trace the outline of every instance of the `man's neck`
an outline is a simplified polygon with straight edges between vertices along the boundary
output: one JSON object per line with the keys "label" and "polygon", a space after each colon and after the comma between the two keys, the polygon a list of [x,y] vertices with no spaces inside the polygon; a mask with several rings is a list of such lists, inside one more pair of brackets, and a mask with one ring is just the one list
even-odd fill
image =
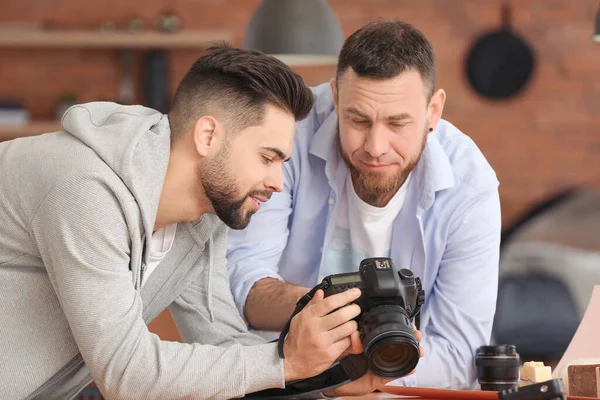
{"label": "man's neck", "polygon": [[210,211],[209,201],[208,201],[200,183],[195,174],[191,174],[190,171],[195,171],[193,161],[177,154],[172,150],[162,190],[154,226],[154,231],[175,223],[194,221],[198,219],[204,214]]}

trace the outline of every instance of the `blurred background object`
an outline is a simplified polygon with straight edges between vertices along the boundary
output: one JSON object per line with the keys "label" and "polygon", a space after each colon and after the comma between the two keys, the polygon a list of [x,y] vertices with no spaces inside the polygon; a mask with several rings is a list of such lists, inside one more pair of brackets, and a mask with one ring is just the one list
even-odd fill
{"label": "blurred background object", "polygon": [[522,37],[512,30],[511,6],[506,1],[502,6],[501,12],[502,18],[502,25],[500,29],[485,34],[475,42],[467,57],[466,67],[467,79],[475,91],[481,95],[493,99],[507,99],[522,91],[534,72],[535,58],[534,52],[530,45],[524,41]]}
{"label": "blurred background object", "polygon": [[57,121],[61,121],[63,115],[67,110],[67,109],[76,104],[77,100],[77,96],[72,90],[61,95],[58,100],[56,106],[56,117]]}
{"label": "blurred background object", "polygon": [[160,31],[167,32],[172,32],[170,33],[176,32],[181,29],[181,23],[180,19],[175,12],[171,11],[163,11],[158,17],[156,21],[156,29]]}
{"label": "blurred background object", "polygon": [[6,127],[8,128],[17,126],[23,126],[27,124],[30,120],[31,116],[29,111],[22,105],[20,101],[16,100],[7,99],[5,100],[0,100],[0,127]]}
{"label": "blurred background object", "polygon": [[[324,1],[272,0],[282,7],[301,7],[319,3],[335,15],[336,22],[319,27],[324,30],[341,28],[342,39],[368,22],[380,18],[399,18],[415,24],[433,43],[437,58],[438,86],[448,93],[444,116],[473,138],[493,166],[499,177],[504,227],[508,227],[532,206],[574,185],[600,186],[600,79],[600,46],[591,40],[598,9],[598,0],[576,0],[565,2],[538,0],[492,0],[481,2],[470,0],[423,0],[418,2],[377,0],[330,0]],[[4,2],[0,20],[0,98],[18,98],[31,115],[31,124],[10,136],[39,133],[38,127],[48,127],[48,122],[54,122],[56,98],[76,87],[77,101],[111,100],[116,102],[126,74],[119,60],[121,51],[132,51],[133,102],[167,109],[177,83],[191,64],[211,43],[223,40],[242,48],[255,16],[268,3],[261,0],[187,0],[175,3],[162,0],[148,0],[142,9],[134,3],[113,1],[83,5],[75,0],[55,0],[50,5],[40,0],[25,2]],[[502,26],[502,5],[511,7],[510,29],[535,51],[535,70],[517,95],[498,101],[478,94],[468,80],[465,68],[469,53],[478,39]],[[297,65],[291,64],[310,86],[325,82],[335,74],[335,65]],[[142,33],[130,34],[126,28],[132,17],[143,20],[145,28]],[[158,21],[176,15],[176,32],[163,32]],[[323,34],[322,42],[333,39],[341,44],[339,36]],[[108,21],[114,30],[102,33],[99,27]],[[267,24],[271,28],[285,18],[278,16]],[[280,36],[291,35],[297,29],[290,26]],[[9,137],[5,129],[0,128],[0,139]],[[160,89],[153,93],[151,81]],[[166,89],[166,100],[158,93]],[[158,50],[163,56],[155,57]]]}
{"label": "blurred background object", "polygon": [[119,61],[121,69],[121,81],[116,101],[121,104],[129,105],[134,103],[135,99],[134,67],[134,55],[132,51],[128,50],[120,51]]}
{"label": "blurred background object", "polygon": [[586,309],[582,320],[571,342],[553,372],[553,378],[561,378],[564,382],[567,389],[567,394],[571,396],[578,396],[592,398],[600,398],[600,379],[598,369],[600,366],[600,343],[598,340],[598,332],[600,329],[600,285],[595,287]]}
{"label": "blurred background object", "polygon": [[144,31],[145,27],[145,22],[140,18],[133,18],[127,22],[127,31],[130,33],[140,33]]}
{"label": "blurred background object", "polygon": [[558,361],[568,346],[579,325],[590,300],[595,285],[600,284],[600,191],[590,186],[569,189],[534,206],[521,218],[505,230],[502,239],[498,301],[493,334],[495,340],[502,343],[514,343],[525,359],[554,363]]}
{"label": "blurred background object", "polygon": [[594,33],[593,40],[597,42],[600,42],[600,6],[599,4],[598,10],[596,14],[595,23],[595,28]]}
{"label": "blurred background object", "polygon": [[340,50],[345,39],[339,22],[334,12],[324,0],[263,0],[252,16],[246,30],[244,38],[244,47],[259,50],[277,57],[290,65],[313,65],[323,64],[335,65]]}
{"label": "blurred background object", "polygon": [[117,30],[116,25],[113,21],[105,21],[100,24],[100,28],[99,28],[101,32],[109,33],[113,33]]}
{"label": "blurred background object", "polygon": [[155,51],[148,54],[146,58],[145,73],[145,105],[164,113],[168,112],[170,101],[169,97],[168,76],[168,63],[167,56],[164,51]]}

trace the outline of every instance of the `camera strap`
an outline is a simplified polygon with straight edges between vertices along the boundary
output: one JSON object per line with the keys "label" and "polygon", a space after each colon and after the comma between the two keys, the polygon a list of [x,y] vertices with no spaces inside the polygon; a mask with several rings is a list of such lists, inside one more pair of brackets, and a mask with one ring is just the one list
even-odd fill
{"label": "camera strap", "polygon": [[336,362],[327,370],[317,376],[292,382],[286,383],[286,387],[282,389],[268,389],[253,393],[248,394],[243,398],[260,399],[278,399],[297,400],[320,399],[324,397],[323,392],[337,388],[362,377],[368,372],[368,366],[366,358],[363,354],[355,355],[351,354]]}

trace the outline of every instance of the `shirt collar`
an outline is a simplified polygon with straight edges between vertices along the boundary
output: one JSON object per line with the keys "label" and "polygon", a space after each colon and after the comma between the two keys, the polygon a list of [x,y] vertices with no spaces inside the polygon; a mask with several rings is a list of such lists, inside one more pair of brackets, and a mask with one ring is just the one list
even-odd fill
{"label": "shirt collar", "polygon": [[338,142],[338,120],[336,112],[332,111],[323,122],[313,137],[310,146],[309,153],[322,159],[327,162],[336,161],[340,158]]}
{"label": "shirt collar", "polygon": [[[436,192],[453,187],[455,183],[452,166],[449,159],[437,137],[434,131],[428,134],[426,146],[420,159],[414,171],[417,185],[419,189],[419,205],[423,210],[427,210],[432,206]],[[440,125],[444,122],[440,121]]]}

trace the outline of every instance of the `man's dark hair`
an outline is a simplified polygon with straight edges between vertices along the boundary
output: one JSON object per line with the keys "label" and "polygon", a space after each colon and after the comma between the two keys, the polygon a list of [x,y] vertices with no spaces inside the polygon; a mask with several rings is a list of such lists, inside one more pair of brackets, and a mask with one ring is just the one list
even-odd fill
{"label": "man's dark hair", "polygon": [[207,53],[198,59],[182,79],[177,89],[169,115],[172,139],[177,139],[191,128],[197,119],[209,113],[220,116],[227,129],[231,131],[239,131],[249,126],[259,125],[264,121],[265,105],[270,104],[292,114],[297,121],[306,117],[313,106],[313,93],[305,85],[302,78],[281,61],[258,51],[252,51],[229,47],[226,43],[207,48]]}
{"label": "man's dark hair", "polygon": [[434,93],[436,82],[436,74],[435,57],[432,45],[419,30],[410,24],[395,20],[380,20],[369,23],[348,37],[343,46],[339,55],[335,81],[339,83],[344,73],[350,66],[358,76],[373,79],[389,79],[397,76],[407,69],[411,68],[418,71],[428,91],[429,97]]}

